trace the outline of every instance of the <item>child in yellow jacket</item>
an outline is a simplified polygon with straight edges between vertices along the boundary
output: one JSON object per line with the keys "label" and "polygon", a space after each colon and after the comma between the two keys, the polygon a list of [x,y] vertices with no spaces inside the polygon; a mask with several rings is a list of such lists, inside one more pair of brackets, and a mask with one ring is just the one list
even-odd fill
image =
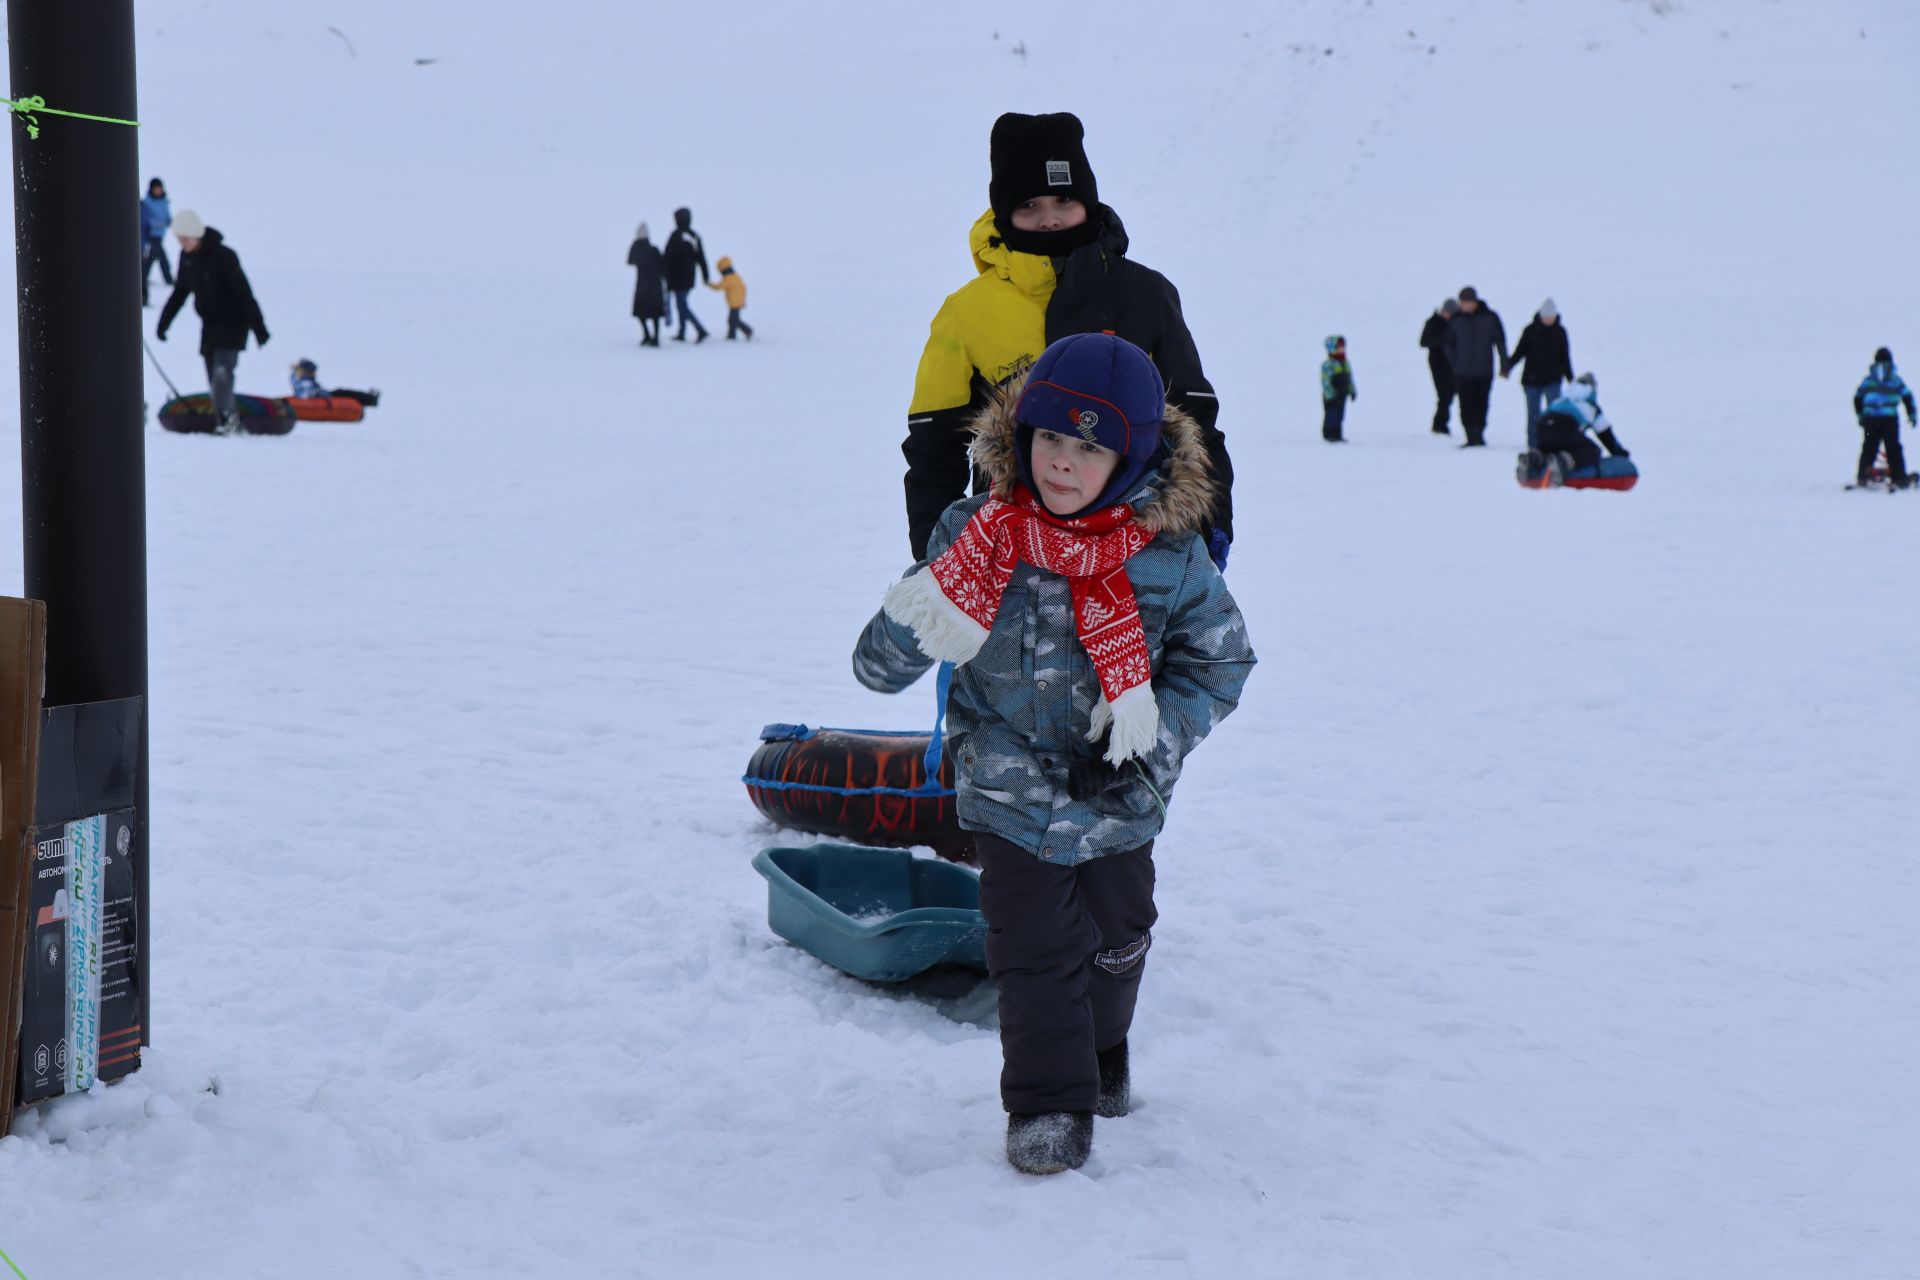
{"label": "child in yellow jacket", "polygon": [[727,339],[732,340],[739,334],[743,334],[750,341],[754,331],[741,317],[741,312],[745,306],[747,291],[744,281],[734,269],[731,258],[723,256],[715,263],[722,277],[719,282],[709,282],[708,287],[724,292],[729,309]]}

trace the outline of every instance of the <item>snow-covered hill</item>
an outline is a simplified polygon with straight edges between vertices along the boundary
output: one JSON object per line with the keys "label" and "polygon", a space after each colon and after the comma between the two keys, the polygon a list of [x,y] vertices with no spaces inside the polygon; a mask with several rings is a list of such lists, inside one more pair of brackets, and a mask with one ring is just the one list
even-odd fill
{"label": "snow-covered hill", "polygon": [[[1890,0],[1326,0],[1310,4],[906,9],[871,0],[822,6],[260,4],[159,0],[140,6],[142,161],[240,251],[275,338],[241,359],[241,389],[278,392],[295,356],[387,398],[364,426],[305,425],[283,441],[148,437],[153,628],[154,1046],[136,1078],[29,1114],[0,1146],[0,1246],[30,1278],[142,1276],[924,1276],[1890,1277],[1919,1275],[1912,790],[1920,671],[1909,582],[1920,500],[1840,493],[1859,443],[1847,399],[1877,344],[1920,365],[1913,221],[1920,14]],[[988,126],[1003,109],[1078,111],[1104,196],[1184,297],[1240,474],[1232,584],[1262,658],[1242,708],[1193,759],[1158,851],[1161,920],[1135,1035],[1137,1114],[1101,1125],[1085,1172],[1035,1183],[1003,1164],[991,999],[888,993],[839,976],[770,936],[751,854],[776,840],[736,781],[765,721],[894,726],[932,721],[929,689],[886,700],[852,684],[846,654],[906,553],[897,446],[926,320],[968,273],[965,232],[985,202]],[[1432,439],[1419,324],[1443,296],[1471,282],[1517,330],[1549,293],[1647,479],[1629,496],[1518,491],[1519,389],[1498,384],[1491,450],[1461,454]],[[638,349],[624,255],[635,222],[663,229],[679,203],[750,283],[754,343]],[[1319,444],[1315,385],[1323,334],[1346,333],[1361,389],[1343,451]],[[176,382],[199,384],[191,316],[160,352]]]}

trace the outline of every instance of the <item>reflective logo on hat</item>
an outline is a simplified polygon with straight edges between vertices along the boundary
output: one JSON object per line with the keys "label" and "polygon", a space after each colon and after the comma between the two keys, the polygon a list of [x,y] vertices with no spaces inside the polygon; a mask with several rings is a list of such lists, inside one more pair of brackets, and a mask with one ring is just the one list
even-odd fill
{"label": "reflective logo on hat", "polygon": [[1095,429],[1100,421],[1097,413],[1089,409],[1081,409],[1073,412],[1072,416],[1075,427],[1079,434],[1086,440],[1090,442],[1095,441]]}
{"label": "reflective logo on hat", "polygon": [[1046,164],[1047,185],[1051,187],[1072,185],[1070,162],[1057,160],[1048,160]]}

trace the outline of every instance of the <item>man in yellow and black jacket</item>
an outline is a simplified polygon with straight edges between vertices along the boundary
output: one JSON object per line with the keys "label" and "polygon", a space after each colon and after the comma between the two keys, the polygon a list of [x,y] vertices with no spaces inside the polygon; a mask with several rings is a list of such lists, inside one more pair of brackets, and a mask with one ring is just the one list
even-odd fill
{"label": "man in yellow and black jacket", "polygon": [[1085,156],[1081,122],[1069,112],[1036,116],[1006,113],[995,122],[991,139],[990,209],[973,225],[969,243],[978,276],[946,299],[934,319],[919,366],[902,451],[906,459],[905,492],[911,552],[920,561],[937,520],[951,503],[985,487],[969,466],[965,425],[997,386],[1020,373],[1054,340],[1077,333],[1113,333],[1147,351],[1165,379],[1169,399],[1201,424],[1218,497],[1206,533],[1212,560],[1224,569],[1232,536],[1232,465],[1217,420],[1217,402],[1182,314],[1177,290],[1164,276],[1125,257],[1129,240],[1117,214],[1098,201],[1096,181]]}

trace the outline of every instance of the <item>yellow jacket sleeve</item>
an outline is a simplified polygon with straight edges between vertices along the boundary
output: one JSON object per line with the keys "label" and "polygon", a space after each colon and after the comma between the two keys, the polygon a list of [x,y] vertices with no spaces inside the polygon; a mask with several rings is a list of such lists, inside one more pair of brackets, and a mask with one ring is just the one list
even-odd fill
{"label": "yellow jacket sleeve", "polygon": [[969,355],[959,326],[955,299],[949,296],[934,317],[915,377],[914,391],[909,408],[909,415],[964,406],[971,401],[975,366]]}

